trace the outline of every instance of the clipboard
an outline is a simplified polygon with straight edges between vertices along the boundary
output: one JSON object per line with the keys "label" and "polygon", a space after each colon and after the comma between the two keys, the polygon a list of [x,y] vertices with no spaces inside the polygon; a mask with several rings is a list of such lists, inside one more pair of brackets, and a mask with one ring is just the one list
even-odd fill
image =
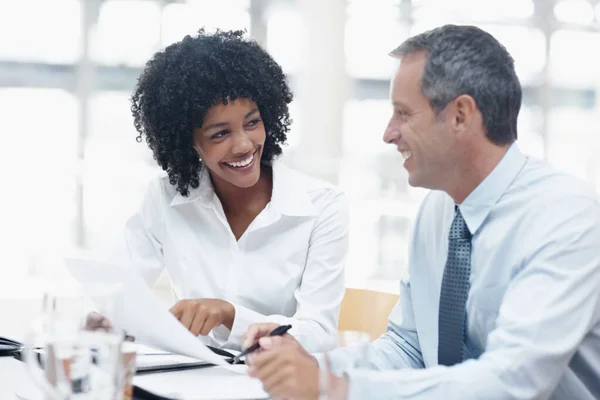
{"label": "clipboard", "polygon": [[[216,365],[205,361],[197,361],[193,362],[189,362],[173,364],[159,364],[148,366],[136,367],[136,374],[141,374],[156,373],[176,371],[191,369],[206,368],[215,366]],[[11,356],[19,361],[23,361],[22,356],[23,344],[17,341],[1,337],[0,338],[0,356]],[[207,346],[210,350],[216,354],[227,358],[225,360],[228,364],[233,364],[235,355],[226,350],[217,348],[212,346]],[[37,355],[40,360],[43,353],[43,349],[37,348],[33,350]],[[244,364],[244,360],[242,360],[235,364]]]}
{"label": "clipboard", "polygon": [[[159,364],[148,366],[140,366],[136,368],[136,375],[177,371],[192,369],[206,368],[215,366],[215,364],[203,361],[198,361],[194,362],[173,363],[165,364]],[[228,357],[224,360],[230,364],[234,364],[235,355],[226,350],[217,348],[212,346],[206,346],[216,354],[224,357]],[[244,364],[243,360],[235,364]]]}
{"label": "clipboard", "polygon": [[23,345],[19,342],[5,337],[0,337],[0,357],[5,356],[12,356],[16,353],[21,351]]}

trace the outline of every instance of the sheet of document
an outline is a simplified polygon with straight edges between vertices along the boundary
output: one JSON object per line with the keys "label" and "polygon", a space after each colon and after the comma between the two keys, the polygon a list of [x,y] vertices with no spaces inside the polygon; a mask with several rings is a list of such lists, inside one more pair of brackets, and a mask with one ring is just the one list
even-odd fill
{"label": "sheet of document", "polygon": [[196,363],[200,360],[190,357],[170,353],[168,354],[160,355],[156,354],[148,355],[143,355],[137,354],[135,362],[137,368],[153,367],[162,366],[181,365],[180,364]]}
{"label": "sheet of document", "polygon": [[133,383],[142,388],[156,394],[171,398],[185,400],[198,400],[213,399],[217,400],[244,399],[268,399],[268,394],[263,391],[261,382],[246,375],[246,365],[235,365],[234,370],[228,371],[218,368],[212,368],[180,371],[171,373],[160,373],[139,375],[135,377]]}
{"label": "sheet of document", "polygon": [[234,371],[239,370],[225,362],[223,358],[206,347],[202,341],[187,330],[169,311],[166,306],[151,290],[140,275],[130,268],[92,260],[70,258],[66,258],[65,263],[70,273],[84,288],[89,287],[91,292],[93,286],[99,283],[120,283],[123,287],[121,303],[114,314],[111,310],[102,310],[100,306],[98,311],[110,319],[113,324],[126,330],[128,334],[135,336],[136,340],[151,346],[174,353],[213,363]]}
{"label": "sheet of document", "polygon": [[161,349],[144,344],[139,341],[127,343],[126,348],[127,351],[136,351],[137,356],[144,355],[168,355],[173,353]]}

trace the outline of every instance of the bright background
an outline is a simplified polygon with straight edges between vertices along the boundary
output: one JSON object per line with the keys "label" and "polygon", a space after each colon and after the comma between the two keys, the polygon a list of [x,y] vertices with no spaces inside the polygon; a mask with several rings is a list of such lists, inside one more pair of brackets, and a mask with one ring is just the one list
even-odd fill
{"label": "bright background", "polygon": [[514,56],[525,95],[519,122],[519,147],[528,154],[542,158],[600,188],[599,126],[600,48],[600,2],[591,0],[250,0],[4,0],[0,2],[0,126],[0,182],[4,185],[0,199],[0,292],[4,298],[19,298],[36,291],[40,283],[61,279],[65,274],[60,257],[65,251],[99,249],[116,234],[138,203],[144,186],[159,171],[145,145],[137,143],[127,100],[145,61],[158,50],[205,25],[210,28],[245,29],[267,48],[288,74],[297,96],[292,108],[294,124],[285,154],[291,164],[307,172],[339,184],[350,196],[352,209],[351,252],[347,269],[348,286],[397,291],[397,279],[406,272],[407,235],[423,191],[409,187],[399,154],[380,140],[391,110],[388,100],[389,79],[396,63],[387,54],[408,36],[447,22],[476,24],[494,34]]}

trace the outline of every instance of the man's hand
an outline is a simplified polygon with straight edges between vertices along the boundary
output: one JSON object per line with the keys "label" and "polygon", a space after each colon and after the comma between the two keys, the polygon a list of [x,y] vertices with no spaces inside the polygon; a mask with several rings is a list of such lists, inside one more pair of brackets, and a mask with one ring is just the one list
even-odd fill
{"label": "man's hand", "polygon": [[[249,366],[248,372],[250,376],[260,379],[266,392],[276,399],[282,398],[305,399],[317,399],[319,395],[319,366],[317,359],[304,350],[298,342],[289,334],[281,336],[270,337],[266,336],[279,325],[273,324],[254,324],[249,328],[244,341],[244,349],[258,341],[261,349],[249,355],[247,359]],[[347,379],[328,373],[327,378],[328,395],[335,399],[347,399],[348,384]]]}
{"label": "man's hand", "polygon": [[250,325],[246,333],[243,338],[242,346],[244,349],[249,347],[253,345],[257,342],[264,337],[264,340],[274,340],[273,345],[292,344],[300,345],[291,335],[287,333],[281,336],[276,337],[267,339],[268,335],[275,329],[279,327],[279,325],[274,323],[259,323]]}
{"label": "man's hand", "polygon": [[215,299],[189,299],[180,301],[169,310],[188,330],[196,336],[200,334],[204,335],[208,335],[213,328],[220,325],[224,325],[231,330],[235,316],[235,309],[232,304],[223,300]]}
{"label": "man's hand", "polygon": [[258,378],[262,381],[264,390],[275,398],[312,399],[317,399],[319,391],[319,366],[317,360],[309,354],[295,341],[286,343],[284,337],[264,337],[259,340],[262,349],[248,356],[250,366],[248,372],[250,376]]}

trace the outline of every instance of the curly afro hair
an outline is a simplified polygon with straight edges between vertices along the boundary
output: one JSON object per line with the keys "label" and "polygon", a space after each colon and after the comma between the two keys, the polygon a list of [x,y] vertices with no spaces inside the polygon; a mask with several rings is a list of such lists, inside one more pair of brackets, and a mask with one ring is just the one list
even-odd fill
{"label": "curly afro hair", "polygon": [[258,106],[267,133],[261,163],[269,165],[275,157],[282,153],[281,145],[287,141],[286,134],[292,121],[289,116],[288,106],[293,97],[282,69],[256,41],[244,38],[245,31],[224,31],[218,30],[214,33],[207,33],[201,28],[195,36],[187,35],[180,41],[155,54],[147,63],[131,97],[131,108],[135,127],[138,132],[137,141],[141,142],[144,135],[156,161],[168,174],[170,182],[182,196],[189,196],[189,187],[197,188],[199,184],[199,173],[202,163],[193,147],[193,130],[200,127],[208,109],[219,102],[226,103],[239,97],[252,99]]}

